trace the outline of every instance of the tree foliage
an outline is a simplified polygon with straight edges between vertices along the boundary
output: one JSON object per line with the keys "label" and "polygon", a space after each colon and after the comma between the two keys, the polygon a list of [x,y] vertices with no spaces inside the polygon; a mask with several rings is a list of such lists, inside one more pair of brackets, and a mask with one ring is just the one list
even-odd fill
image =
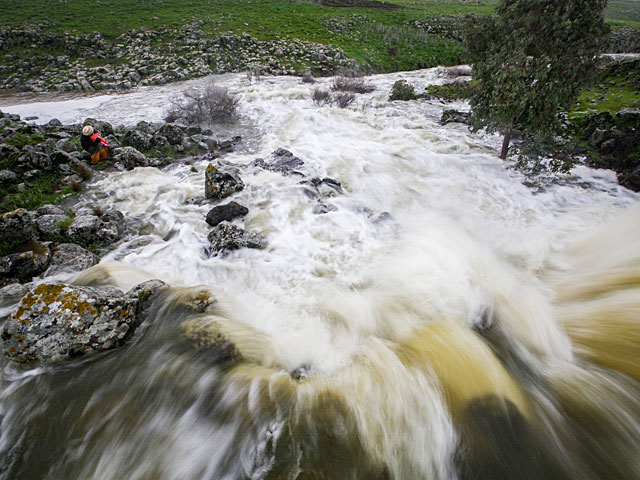
{"label": "tree foliage", "polygon": [[501,157],[505,159],[514,127],[533,135],[549,135],[559,126],[558,111],[571,108],[584,86],[595,80],[597,72],[597,57],[603,36],[609,31],[602,14],[607,0],[502,0],[496,9],[496,16],[483,18],[475,17],[468,19],[466,43],[478,88],[471,97],[472,114],[472,126],[474,130],[485,128],[489,131],[499,131],[505,135]]}

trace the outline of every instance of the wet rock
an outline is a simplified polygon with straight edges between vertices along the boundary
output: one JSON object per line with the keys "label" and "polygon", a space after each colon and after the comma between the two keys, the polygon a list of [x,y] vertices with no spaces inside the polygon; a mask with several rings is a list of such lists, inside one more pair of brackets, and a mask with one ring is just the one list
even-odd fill
{"label": "wet rock", "polygon": [[184,336],[193,346],[197,351],[207,355],[206,359],[214,363],[237,360],[243,357],[235,345],[224,332],[221,324],[216,321],[208,321],[197,319],[185,322],[182,326]]}
{"label": "wet rock", "polygon": [[140,316],[145,311],[149,309],[154,302],[158,299],[160,295],[166,294],[169,290],[169,286],[164,282],[158,279],[154,279],[142,283],[136,286],[127,292],[126,296],[136,302],[136,315]]}
{"label": "wet rock", "polygon": [[440,125],[446,125],[450,123],[458,123],[469,124],[470,112],[463,112],[453,109],[447,109],[443,111],[440,121]]}
{"label": "wet rock", "polygon": [[296,169],[304,165],[304,161],[296,156],[291,152],[282,148],[280,148],[271,154],[271,161],[267,162],[261,158],[255,159],[252,165],[263,169],[280,173],[284,175],[302,174],[296,171]]}
{"label": "wet rock", "polygon": [[235,202],[230,202],[228,204],[217,206],[208,212],[206,219],[207,223],[212,226],[216,226],[223,221],[230,221],[236,218],[244,216],[248,213],[249,209]]}
{"label": "wet rock", "polygon": [[78,245],[70,243],[63,243],[54,247],[50,263],[48,268],[45,273],[45,276],[49,276],[64,272],[79,272],[97,264],[98,260],[97,256],[88,250]]}
{"label": "wet rock", "polygon": [[226,172],[221,172],[212,164],[208,164],[205,175],[205,197],[211,199],[219,200],[243,189],[244,185],[243,181],[236,175]]}
{"label": "wet rock", "polygon": [[36,237],[36,229],[33,217],[29,212],[24,209],[18,209],[11,212],[4,213],[0,219],[0,239],[7,244],[18,244],[32,239]]}
{"label": "wet rock", "polygon": [[52,362],[111,349],[121,345],[133,332],[140,321],[136,315],[137,303],[136,299],[126,297],[119,289],[112,287],[84,287],[46,283],[38,286],[24,297],[17,309],[9,318],[4,326],[1,337],[5,355],[18,363],[29,363],[35,361]]}
{"label": "wet rock", "polygon": [[220,222],[209,234],[208,239],[211,244],[211,254],[215,255],[229,251],[243,248],[264,249],[267,245],[266,239],[261,234],[254,232],[249,232],[227,221]]}
{"label": "wet rock", "polygon": [[316,203],[318,204],[314,205],[313,210],[312,210],[314,214],[319,215],[328,213],[333,212],[339,210],[333,205],[322,203]]}
{"label": "wet rock", "polygon": [[12,283],[0,289],[0,308],[12,304],[19,300],[26,295],[29,291],[29,286],[24,284],[16,283]]}
{"label": "wet rock", "polygon": [[52,128],[59,128],[63,126],[62,122],[56,118],[54,118],[47,122],[46,126]]}
{"label": "wet rock", "polygon": [[28,282],[41,273],[47,268],[51,257],[51,252],[47,244],[36,242],[29,242],[19,249],[24,251],[21,251],[0,257],[0,277],[5,278],[17,279],[21,282]]}

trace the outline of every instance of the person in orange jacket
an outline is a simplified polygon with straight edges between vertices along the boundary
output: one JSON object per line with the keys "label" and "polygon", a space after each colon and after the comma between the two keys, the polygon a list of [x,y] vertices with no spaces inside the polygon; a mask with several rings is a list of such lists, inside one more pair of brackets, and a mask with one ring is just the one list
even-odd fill
{"label": "person in orange jacket", "polygon": [[99,132],[89,125],[87,125],[82,128],[81,144],[84,150],[88,152],[91,156],[91,165],[96,164],[108,157],[110,150],[109,144],[102,138]]}

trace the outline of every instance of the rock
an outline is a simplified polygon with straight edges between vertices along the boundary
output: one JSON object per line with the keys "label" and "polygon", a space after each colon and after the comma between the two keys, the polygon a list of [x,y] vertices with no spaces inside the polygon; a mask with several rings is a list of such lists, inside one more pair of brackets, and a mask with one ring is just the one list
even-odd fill
{"label": "rock", "polygon": [[129,146],[133,147],[138,150],[147,150],[151,149],[152,145],[152,135],[137,129],[133,129],[126,132],[122,139],[122,145]]}
{"label": "rock", "polygon": [[464,112],[458,111],[454,109],[447,109],[443,111],[440,121],[440,125],[446,125],[450,123],[458,123],[469,124],[470,112]]}
{"label": "rock", "polygon": [[128,298],[119,289],[112,287],[84,287],[44,283],[37,287],[23,298],[17,309],[5,323],[1,337],[5,355],[18,363],[29,363],[34,361],[53,362],[115,348],[123,343],[133,332],[140,322],[136,316],[137,302],[134,298]]}
{"label": "rock", "polygon": [[98,260],[97,256],[91,252],[78,245],[70,243],[64,243],[57,245],[54,249],[49,266],[45,273],[45,276],[55,275],[62,272],[79,272],[97,264]]}
{"label": "rock", "polygon": [[133,147],[125,147],[123,148],[115,148],[112,152],[113,161],[121,163],[128,171],[140,166],[144,167],[149,166],[149,161],[146,156]]}
{"label": "rock", "polygon": [[19,178],[18,177],[13,171],[9,170],[0,170],[0,185],[10,185],[15,184],[19,182]]}
{"label": "rock", "polygon": [[4,159],[9,157],[10,155],[15,154],[17,154],[21,151],[15,147],[14,146],[2,143],[1,145],[0,143],[0,159]]}
{"label": "rock", "polygon": [[255,159],[252,165],[263,169],[280,173],[284,175],[301,174],[294,170],[304,165],[304,161],[297,157],[291,152],[282,148],[280,148],[271,154],[272,160],[270,163],[265,162],[262,158]]}
{"label": "rock", "polygon": [[4,213],[0,219],[0,239],[4,242],[10,244],[19,244],[30,240],[36,237],[36,230],[34,220],[31,214],[27,211],[23,209],[18,209],[11,212]]}
{"label": "rock", "polygon": [[72,224],[67,228],[67,235],[73,242],[84,246],[88,246],[94,244],[103,245],[109,245],[122,237],[124,230],[124,215],[120,212],[116,210],[110,210],[100,215],[87,212],[86,209],[80,209]]}
{"label": "rock", "polygon": [[169,123],[162,126],[158,132],[162,136],[166,138],[169,144],[174,145],[182,144],[185,137],[183,130],[178,126],[174,124]]}
{"label": "rock", "polygon": [[83,125],[90,125],[100,132],[103,137],[115,134],[112,126],[109,122],[101,121],[91,118],[86,118],[83,123]]}
{"label": "rock", "polygon": [[49,157],[51,164],[57,166],[73,162],[74,158],[69,153],[59,150],[55,150]]}
{"label": "rock", "polygon": [[606,139],[607,141],[608,133],[604,128],[596,128],[591,135],[588,140],[589,144],[595,147],[599,147]]}
{"label": "rock", "polygon": [[208,235],[208,239],[211,243],[211,248],[214,255],[228,251],[243,248],[264,249],[267,245],[265,238],[261,234],[254,232],[248,232],[241,228],[224,220],[216,226]]}
{"label": "rock", "polygon": [[18,283],[12,283],[0,289],[0,308],[12,304],[19,300],[26,295],[29,291],[29,286]]}
{"label": "rock", "polygon": [[127,297],[135,300],[137,305],[136,312],[137,316],[141,314],[146,310],[158,299],[160,295],[165,294],[169,291],[169,286],[163,281],[156,279],[152,279],[136,286],[129,290],[126,295]]}
{"label": "rock", "polygon": [[55,148],[63,152],[69,153],[77,151],[77,148],[75,144],[71,140],[67,138],[63,138],[56,142]]}
{"label": "rock", "polygon": [[183,334],[198,352],[206,353],[209,361],[214,363],[237,360],[243,357],[240,352],[229,338],[224,331],[220,322],[196,318],[182,323]]}
{"label": "rock", "polygon": [[613,153],[616,149],[616,141],[613,137],[602,142],[599,149],[603,154],[608,154]]}
{"label": "rock", "polygon": [[635,128],[636,129],[640,128],[640,108],[624,108],[617,112],[616,116],[618,120],[618,123],[622,128],[629,129]]}
{"label": "rock", "polygon": [[63,127],[63,125],[61,121],[56,118],[54,118],[47,122],[46,126],[50,128],[58,128]]}
{"label": "rock", "polygon": [[61,232],[61,224],[67,220],[66,214],[61,215],[49,214],[38,216],[35,219],[36,228],[39,235],[44,238],[48,238],[52,236],[59,235]]}
{"label": "rock", "polygon": [[36,216],[49,215],[66,215],[64,210],[56,205],[47,204],[40,207],[36,210]]}
{"label": "rock", "polygon": [[238,217],[245,216],[249,210],[236,202],[231,202],[225,205],[216,206],[208,212],[206,219],[207,223],[212,226],[216,226],[223,221],[230,221]]}
{"label": "rock", "polygon": [[208,164],[205,175],[205,197],[207,198],[219,200],[228,196],[244,188],[244,184],[238,176],[228,173],[219,171],[213,164]]}
{"label": "rock", "polygon": [[0,277],[7,278],[14,278],[24,282],[30,281],[36,276],[43,272],[47,268],[51,256],[51,252],[47,245],[37,242],[28,242],[24,248],[20,249],[25,251],[23,251],[0,257]]}
{"label": "rock", "polygon": [[632,172],[622,179],[621,184],[626,187],[632,190],[636,191],[640,191],[640,165],[638,165]]}

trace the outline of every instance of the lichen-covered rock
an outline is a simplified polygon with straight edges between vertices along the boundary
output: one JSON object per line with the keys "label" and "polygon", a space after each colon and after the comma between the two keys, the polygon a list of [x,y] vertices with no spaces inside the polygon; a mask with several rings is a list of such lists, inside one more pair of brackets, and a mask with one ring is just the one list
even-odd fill
{"label": "lichen-covered rock", "polygon": [[131,147],[116,148],[112,150],[113,161],[121,163],[126,169],[131,170],[140,166],[144,167],[149,166],[149,161],[146,156],[135,148],[130,146]]}
{"label": "lichen-covered rock", "polygon": [[108,245],[120,239],[124,232],[124,216],[121,212],[112,209],[98,215],[87,209],[80,209],[72,224],[67,228],[67,235],[73,242],[84,246],[88,246],[93,244]]}
{"label": "lichen-covered rock", "polygon": [[177,145],[182,143],[185,137],[183,130],[178,126],[174,124],[169,123],[163,125],[160,129],[158,133],[166,138],[169,144],[173,145]]}
{"label": "lichen-covered rock", "polygon": [[211,163],[207,167],[205,177],[205,197],[218,200],[227,197],[232,194],[243,189],[244,185],[243,181],[237,176],[227,172],[222,172]]}
{"label": "lichen-covered rock", "polygon": [[70,243],[58,244],[54,249],[49,266],[44,275],[49,276],[64,272],[79,272],[98,264],[98,257],[93,253],[78,245]]}
{"label": "lichen-covered rock", "polygon": [[169,286],[163,281],[156,279],[152,279],[136,286],[127,292],[126,297],[135,300],[137,305],[135,314],[140,315],[150,307],[155,302],[159,295],[164,294],[169,290]]}
{"label": "lichen-covered rock", "polygon": [[211,243],[211,250],[214,255],[228,251],[243,248],[264,249],[268,245],[265,239],[261,234],[254,232],[249,232],[227,221],[223,221],[216,226],[208,235],[208,239]]}
{"label": "lichen-covered rock", "polygon": [[53,235],[59,234],[61,230],[61,224],[66,221],[67,217],[65,214],[61,215],[53,215],[48,214],[37,216],[35,219],[36,228],[40,236],[46,238]]}
{"label": "lichen-covered rock", "polygon": [[244,216],[248,213],[249,209],[235,202],[231,202],[224,205],[220,205],[215,207],[209,211],[206,218],[206,222],[210,225],[215,227],[216,226],[223,221],[230,221],[236,218]]}
{"label": "lichen-covered rock", "polygon": [[139,323],[136,316],[137,300],[126,297],[122,291],[113,287],[82,287],[59,284],[41,284],[23,298],[17,309],[9,318],[4,326],[1,337],[5,355],[17,362],[24,363],[35,361],[50,362],[106,350],[119,346],[130,336]]}
{"label": "lichen-covered rock", "polygon": [[207,354],[209,360],[215,363],[219,362],[237,360],[242,358],[241,354],[234,344],[226,334],[220,322],[197,318],[182,323],[183,336],[191,343],[196,350]]}
{"label": "lichen-covered rock", "polygon": [[36,236],[36,229],[32,215],[24,209],[19,209],[5,213],[0,218],[0,237],[1,241],[11,244],[16,244],[30,240]]}
{"label": "lichen-covered rock", "polygon": [[122,145],[130,146],[138,150],[149,150],[152,146],[152,135],[141,130],[134,129],[126,132],[122,139]]}

